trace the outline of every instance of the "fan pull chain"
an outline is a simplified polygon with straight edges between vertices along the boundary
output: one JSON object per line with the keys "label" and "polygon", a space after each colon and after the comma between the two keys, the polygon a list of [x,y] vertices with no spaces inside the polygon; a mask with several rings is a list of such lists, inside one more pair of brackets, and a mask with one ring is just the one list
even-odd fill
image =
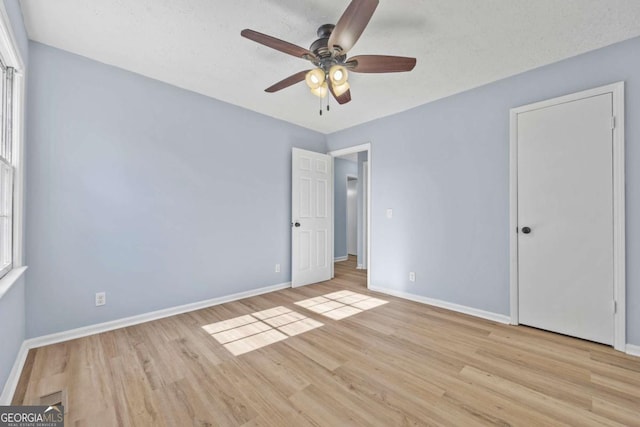
{"label": "fan pull chain", "polygon": [[322,99],[320,96],[320,108],[319,113],[321,117],[323,113],[322,104]]}
{"label": "fan pull chain", "polygon": [[329,107],[330,99],[331,98],[328,94],[327,99],[327,111],[330,111],[330,105]]}

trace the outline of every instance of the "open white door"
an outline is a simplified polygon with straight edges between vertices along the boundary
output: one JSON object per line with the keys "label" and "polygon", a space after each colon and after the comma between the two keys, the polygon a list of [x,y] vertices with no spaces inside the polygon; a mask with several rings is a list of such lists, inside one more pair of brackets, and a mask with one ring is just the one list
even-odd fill
{"label": "open white door", "polygon": [[333,259],[333,158],[329,155],[293,148],[292,153],[292,287],[302,286],[331,279]]}

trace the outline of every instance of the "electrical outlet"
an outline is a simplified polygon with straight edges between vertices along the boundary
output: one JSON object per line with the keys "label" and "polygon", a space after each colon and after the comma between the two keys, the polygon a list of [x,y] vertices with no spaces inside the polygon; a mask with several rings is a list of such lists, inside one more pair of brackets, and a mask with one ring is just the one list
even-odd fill
{"label": "electrical outlet", "polygon": [[95,294],[95,305],[97,306],[101,306],[106,304],[106,292],[99,292]]}
{"label": "electrical outlet", "polygon": [[409,281],[414,282],[415,282],[416,279],[415,272],[409,272]]}
{"label": "electrical outlet", "polygon": [[275,272],[278,273],[280,272],[280,264],[275,264]]}

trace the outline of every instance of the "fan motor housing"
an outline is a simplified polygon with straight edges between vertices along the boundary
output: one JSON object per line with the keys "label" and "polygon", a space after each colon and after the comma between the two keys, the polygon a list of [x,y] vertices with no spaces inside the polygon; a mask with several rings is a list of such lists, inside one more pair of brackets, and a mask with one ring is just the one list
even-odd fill
{"label": "fan motor housing", "polygon": [[321,59],[320,63],[321,62],[325,62],[324,59],[333,57],[335,59],[334,63],[342,63],[346,59],[346,55],[336,55],[328,46],[328,41],[330,36],[332,32],[336,25],[330,24],[324,24],[318,28],[317,35],[319,38],[312,43],[309,50],[314,53],[317,57]]}
{"label": "fan motor housing", "polygon": [[309,50],[315,54],[317,58],[322,58],[331,56],[331,52],[328,48],[328,37],[318,39],[312,43]]}
{"label": "fan motor housing", "polygon": [[326,38],[328,39],[335,27],[335,25],[331,24],[324,24],[319,27],[317,31],[317,37],[322,38]]}

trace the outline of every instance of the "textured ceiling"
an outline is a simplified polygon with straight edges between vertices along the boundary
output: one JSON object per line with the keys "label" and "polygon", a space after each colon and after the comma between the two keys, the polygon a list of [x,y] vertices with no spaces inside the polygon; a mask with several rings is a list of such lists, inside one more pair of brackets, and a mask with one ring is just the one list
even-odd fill
{"label": "textured ceiling", "polygon": [[349,74],[353,101],[340,107],[334,101],[329,114],[318,116],[319,100],[301,83],[274,94],[264,93],[265,88],[291,74],[309,68],[309,63],[241,38],[240,31],[247,27],[308,48],[315,39],[317,27],[325,23],[335,23],[348,4],[348,0],[54,0],[21,0],[28,33],[31,39],[318,131],[328,133],[401,111],[496,80],[610,44],[640,35],[640,0],[381,0],[371,22],[349,55],[386,54],[417,57],[417,67],[410,73],[384,74]]}

